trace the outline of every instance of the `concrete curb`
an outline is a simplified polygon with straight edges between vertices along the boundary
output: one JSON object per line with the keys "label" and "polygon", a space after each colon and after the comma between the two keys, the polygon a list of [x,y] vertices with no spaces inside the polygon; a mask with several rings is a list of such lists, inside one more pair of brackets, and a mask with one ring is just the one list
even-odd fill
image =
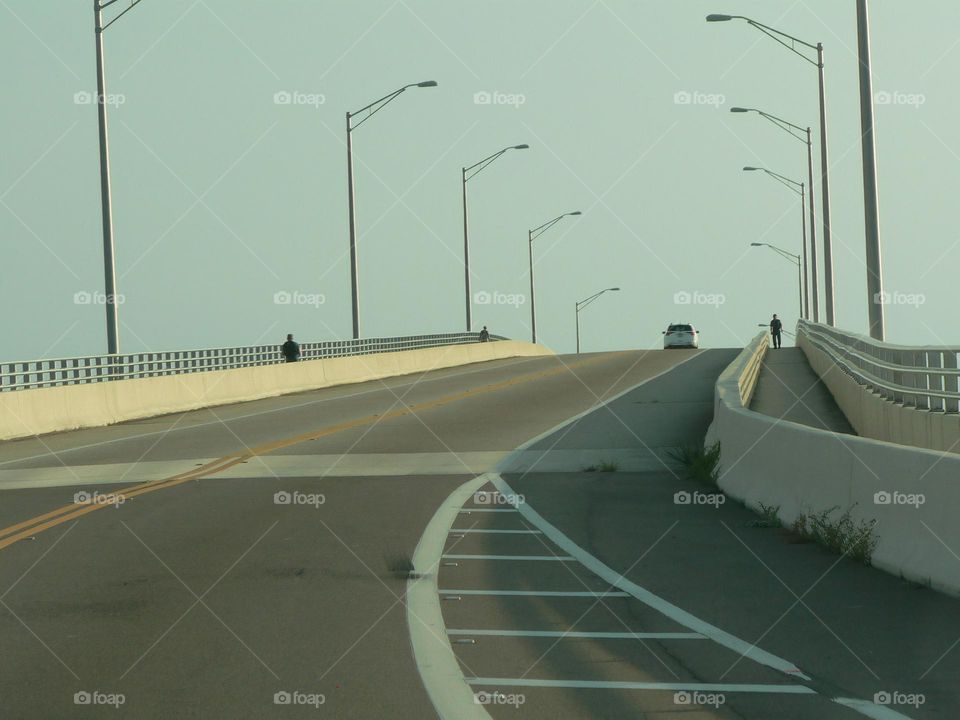
{"label": "concrete curb", "polygon": [[[752,507],[779,507],[779,518],[790,525],[801,512],[818,512],[837,506],[838,514],[850,508],[854,522],[876,520],[875,534],[879,541],[873,556],[873,566],[952,595],[960,595],[960,527],[955,520],[955,509],[960,507],[960,456],[850,435],[843,435],[761,415],[744,407],[737,384],[746,371],[749,358],[758,351],[759,336],[722,374],[716,385],[715,415],[706,443],[721,442],[720,487],[726,493]],[[905,502],[911,497],[923,503]]]}
{"label": "concrete curb", "polygon": [[130,420],[248,401],[345,384],[356,383],[511,357],[546,356],[554,354],[542,346],[516,341],[480,343],[317,360],[295,363],[73,385],[0,393],[0,440],[19,438],[54,432],[108,425]]}

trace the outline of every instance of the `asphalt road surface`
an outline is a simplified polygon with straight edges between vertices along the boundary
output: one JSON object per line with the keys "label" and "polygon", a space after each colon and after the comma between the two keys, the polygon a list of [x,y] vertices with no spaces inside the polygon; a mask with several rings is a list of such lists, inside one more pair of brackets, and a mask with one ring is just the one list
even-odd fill
{"label": "asphalt road surface", "polygon": [[[960,718],[954,683],[960,666],[958,602],[822,551],[778,529],[755,527],[757,516],[731,502],[710,505],[671,463],[665,449],[700,442],[712,415],[713,383],[736,350],[634,352],[508,360],[0,444],[0,718],[436,718],[434,687],[414,639],[424,631],[406,593],[417,582],[433,589],[444,627],[426,642],[454,651],[444,673],[469,689],[467,704],[445,717],[546,718]],[[411,566],[439,509],[473,485],[489,494],[467,495],[433,566]],[[518,507],[501,504],[506,489],[525,498]],[[868,703],[857,710],[834,701],[835,697]],[[879,692],[890,692],[891,706],[872,703]],[[495,473],[509,457],[518,472]]]}

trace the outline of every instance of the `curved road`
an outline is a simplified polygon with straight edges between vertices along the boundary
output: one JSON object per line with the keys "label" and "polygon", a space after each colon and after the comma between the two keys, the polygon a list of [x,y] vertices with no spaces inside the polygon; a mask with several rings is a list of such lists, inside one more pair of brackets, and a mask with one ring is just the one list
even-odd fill
{"label": "curved road", "polygon": [[[104,717],[161,718],[429,718],[438,716],[422,677],[437,669],[467,681],[476,695],[452,717],[771,718],[954,717],[959,709],[951,686],[959,666],[950,644],[960,636],[957,602],[794,542],[780,531],[751,527],[757,517],[740,507],[676,502],[675,493],[699,493],[673,470],[665,449],[700,442],[711,417],[713,381],[737,351],[634,352],[508,360],[0,444],[0,716],[16,718]],[[405,595],[421,573],[436,585],[446,637],[432,636],[437,647],[454,648],[450,667],[426,669],[412,650]],[[435,515],[466,482],[490,493],[469,496],[438,547],[440,569],[411,565],[414,552]],[[922,706],[851,708],[833,700],[869,701],[880,691],[924,694]],[[497,487],[525,495],[523,512],[498,502]],[[594,408],[594,412],[549,434],[572,417]],[[508,459],[516,473],[493,474]]]}

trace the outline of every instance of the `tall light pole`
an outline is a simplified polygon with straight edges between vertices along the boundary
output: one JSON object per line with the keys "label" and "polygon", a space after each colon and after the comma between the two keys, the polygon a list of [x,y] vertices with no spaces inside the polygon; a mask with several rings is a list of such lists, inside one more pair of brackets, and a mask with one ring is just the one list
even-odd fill
{"label": "tall light pole", "polygon": [[580,333],[579,312],[606,292],[619,291],[620,287],[614,287],[610,288],[606,288],[583,300],[575,303],[576,342],[576,353],[580,355]]}
{"label": "tall light pole", "polygon": [[[831,214],[829,183],[828,137],[826,115],[826,103],[824,65],[824,52],[822,43],[812,44],[744,16],[734,15],[712,14],[705,19],[709,22],[722,22],[736,19],[743,20],[753,27],[764,33],[789,50],[818,69],[821,155],[821,205],[823,240],[824,284],[826,319],[828,325],[835,325],[833,262],[832,255]],[[816,52],[817,56],[815,61],[795,48],[797,44]]]}
{"label": "tall light pole", "polygon": [[802,314],[803,303],[802,298],[802,278],[800,270],[800,257],[783,249],[768,243],[761,243],[753,242],[750,246],[757,247],[765,246],[776,252],[787,260],[796,264],[798,268],[798,284],[800,292],[800,310]]}
{"label": "tall light pole", "polygon": [[803,274],[801,282],[801,317],[809,320],[809,296],[807,292],[807,271],[806,238],[805,191],[804,184],[764,168],[756,167],[744,167],[742,171],[762,171],[785,186],[790,190],[800,196],[801,204],[802,234]]}
{"label": "tall light pole", "polygon": [[[359,286],[356,232],[356,223],[352,142],[352,132],[388,104],[408,89],[414,87],[436,87],[438,82],[430,80],[406,85],[355,112],[346,112],[347,152],[349,229],[352,307],[353,339],[359,339],[360,333]],[[353,125],[353,118],[363,113],[367,114],[358,122]]]}
{"label": "tall light pole", "polygon": [[469,241],[468,224],[467,181],[474,177],[509,150],[520,150],[529,149],[528,143],[507,147],[487,157],[471,166],[462,168],[463,225],[464,243],[465,302],[466,314],[466,332],[472,332],[472,308]]}
{"label": "tall light pole", "polygon": [[[819,306],[819,284],[816,239],[816,220],[815,213],[812,134],[809,125],[805,128],[763,111],[753,108],[732,107],[730,111],[734,113],[745,113],[754,112],[782,129],[793,137],[805,143],[807,149],[809,224],[810,230],[809,255],[810,283],[808,284],[806,274],[807,243],[804,247],[805,276],[804,283],[808,297],[812,295],[812,302],[804,305],[814,322],[819,322],[820,317]],[[812,305],[812,316],[810,314]]]}
{"label": "tall light pole", "polygon": [[114,355],[120,352],[117,282],[115,260],[115,248],[113,232],[107,105],[103,33],[110,26],[143,0],[133,0],[129,6],[104,25],[102,11],[118,0],[94,0],[96,65],[97,79],[97,94],[95,100],[98,111],[102,218],[105,297],[106,321],[108,354]]}
{"label": "tall light pole", "polygon": [[536,324],[535,293],[534,266],[532,249],[533,241],[565,217],[582,215],[581,211],[575,211],[562,214],[547,222],[533,229],[528,231],[529,268],[530,288],[531,320],[531,327],[532,343],[537,343]]}
{"label": "tall light pole", "polygon": [[869,23],[867,0],[857,0],[857,11],[859,58],[864,200],[868,305],[868,314],[871,337],[883,341],[885,336],[881,250],[879,224],[878,190],[876,160],[876,147],[874,131],[874,116]]}

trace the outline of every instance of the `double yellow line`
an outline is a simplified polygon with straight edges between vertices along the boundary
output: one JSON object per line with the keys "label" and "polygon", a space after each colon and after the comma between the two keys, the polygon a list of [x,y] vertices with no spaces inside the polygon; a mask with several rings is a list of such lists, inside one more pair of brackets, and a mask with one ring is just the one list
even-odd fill
{"label": "double yellow line", "polygon": [[[611,358],[616,354],[612,353],[551,369],[519,376],[511,379],[393,410],[384,414],[373,414],[329,426],[291,437],[267,443],[216,459],[188,471],[163,479],[144,483],[110,493],[114,497],[124,501],[152,492],[173,487],[189,481],[214,475],[253,458],[304,442],[335,434],[347,430],[370,425],[436,408],[480,395],[505,389],[517,385],[546,378]],[[112,507],[111,503],[75,504],[67,505],[0,530],[0,550],[26,538],[33,537],[44,531],[105,507]]]}

